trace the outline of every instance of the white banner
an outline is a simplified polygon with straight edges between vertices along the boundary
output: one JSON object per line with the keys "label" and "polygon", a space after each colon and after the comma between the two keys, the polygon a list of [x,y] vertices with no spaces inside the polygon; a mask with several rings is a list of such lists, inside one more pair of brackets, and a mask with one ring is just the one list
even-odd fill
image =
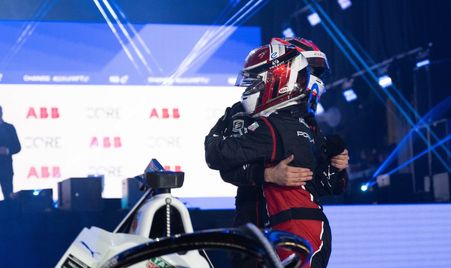
{"label": "white banner", "polygon": [[174,191],[175,195],[182,197],[230,197],[235,195],[235,187],[222,181],[217,171],[209,170],[204,159],[204,137],[227,107],[239,100],[241,89],[233,87],[116,86],[78,85],[0,85],[0,103],[3,107],[4,119],[15,126],[22,145],[22,151],[13,156],[15,174],[14,179],[14,190],[53,188],[55,198],[57,194],[57,182],[72,177],[85,177],[89,175],[103,175],[105,179],[103,197],[117,198],[122,196],[122,180],[142,173],[151,158],[156,158],[170,170],[180,170],[185,172],[185,182],[183,188]]}

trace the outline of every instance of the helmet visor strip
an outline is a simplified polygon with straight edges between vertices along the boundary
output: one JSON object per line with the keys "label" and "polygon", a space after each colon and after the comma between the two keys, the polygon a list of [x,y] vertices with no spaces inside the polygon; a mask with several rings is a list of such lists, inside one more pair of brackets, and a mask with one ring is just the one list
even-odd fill
{"label": "helmet visor strip", "polygon": [[264,90],[264,83],[263,78],[260,74],[288,62],[300,54],[300,52],[296,50],[291,50],[281,56],[271,60],[266,63],[257,66],[252,68],[245,69],[239,73],[236,81],[235,86],[246,87],[245,94],[247,95],[252,94],[258,91]]}
{"label": "helmet visor strip", "polygon": [[307,58],[308,63],[309,63],[311,74],[323,80],[324,81],[329,77],[330,73],[330,72],[327,61],[323,58],[317,57],[313,57],[311,58]]}

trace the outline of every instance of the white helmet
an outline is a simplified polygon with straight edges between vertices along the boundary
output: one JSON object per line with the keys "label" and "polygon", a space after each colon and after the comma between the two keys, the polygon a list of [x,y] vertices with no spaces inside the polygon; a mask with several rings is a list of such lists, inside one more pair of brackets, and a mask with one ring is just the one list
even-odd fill
{"label": "white helmet", "polygon": [[318,100],[325,90],[324,78],[328,75],[330,71],[326,55],[311,41],[307,40],[303,38],[274,38],[271,40],[271,44],[276,44],[291,45],[295,46],[298,51],[307,59],[310,68],[310,72],[309,83],[307,89],[310,93],[308,105],[310,113],[315,114]]}

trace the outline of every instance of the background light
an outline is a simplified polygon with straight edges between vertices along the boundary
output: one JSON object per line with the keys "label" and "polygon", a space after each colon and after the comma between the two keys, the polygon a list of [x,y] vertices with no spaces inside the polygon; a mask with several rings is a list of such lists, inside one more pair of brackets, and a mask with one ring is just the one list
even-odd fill
{"label": "background light", "polygon": [[350,88],[348,89],[344,91],[343,90],[343,95],[348,103],[349,102],[350,102],[357,99],[357,95],[356,94],[352,88]]}
{"label": "background light", "polygon": [[344,10],[350,7],[352,4],[351,0],[339,0],[337,1],[340,6],[342,10]]}
{"label": "background light", "polygon": [[429,59],[425,59],[425,60],[420,61],[416,63],[416,67],[418,68],[429,65],[430,63]]}
{"label": "background light", "polygon": [[316,12],[311,14],[310,13],[307,18],[311,26],[314,26],[320,23],[321,21],[321,20],[318,14]]}
{"label": "background light", "polygon": [[388,75],[384,75],[380,77],[378,81],[380,86],[383,88],[384,88],[388,87],[392,85],[392,80]]}
{"label": "background light", "polygon": [[288,27],[284,29],[282,33],[284,37],[291,38],[289,37],[294,37],[295,35],[295,34],[292,28],[290,27]]}
{"label": "background light", "polygon": [[360,187],[361,191],[366,192],[368,189],[368,185],[366,184],[364,184]]}

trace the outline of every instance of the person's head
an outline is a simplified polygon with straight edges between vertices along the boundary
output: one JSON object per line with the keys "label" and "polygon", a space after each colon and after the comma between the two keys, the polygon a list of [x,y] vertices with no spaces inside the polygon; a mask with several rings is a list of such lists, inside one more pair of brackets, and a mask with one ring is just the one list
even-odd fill
{"label": "person's head", "polygon": [[247,87],[242,95],[242,104],[247,113],[253,116],[267,115],[279,109],[292,105],[298,104],[300,100],[308,98],[307,90],[307,86],[309,82],[310,73],[307,60],[293,45],[275,44],[268,44],[255,49],[250,52],[245,61],[244,66],[237,79],[236,86]]}
{"label": "person's head", "polygon": [[326,77],[329,73],[329,67],[326,55],[322,52],[320,50],[312,41],[301,38],[294,37],[292,38],[274,38],[271,40],[271,44],[276,44],[291,45],[295,46],[298,51],[307,59],[310,68],[310,72],[309,83],[307,89],[309,92],[309,99],[308,101],[309,113],[313,115],[316,113],[317,104],[321,95],[325,92],[325,81]]}

